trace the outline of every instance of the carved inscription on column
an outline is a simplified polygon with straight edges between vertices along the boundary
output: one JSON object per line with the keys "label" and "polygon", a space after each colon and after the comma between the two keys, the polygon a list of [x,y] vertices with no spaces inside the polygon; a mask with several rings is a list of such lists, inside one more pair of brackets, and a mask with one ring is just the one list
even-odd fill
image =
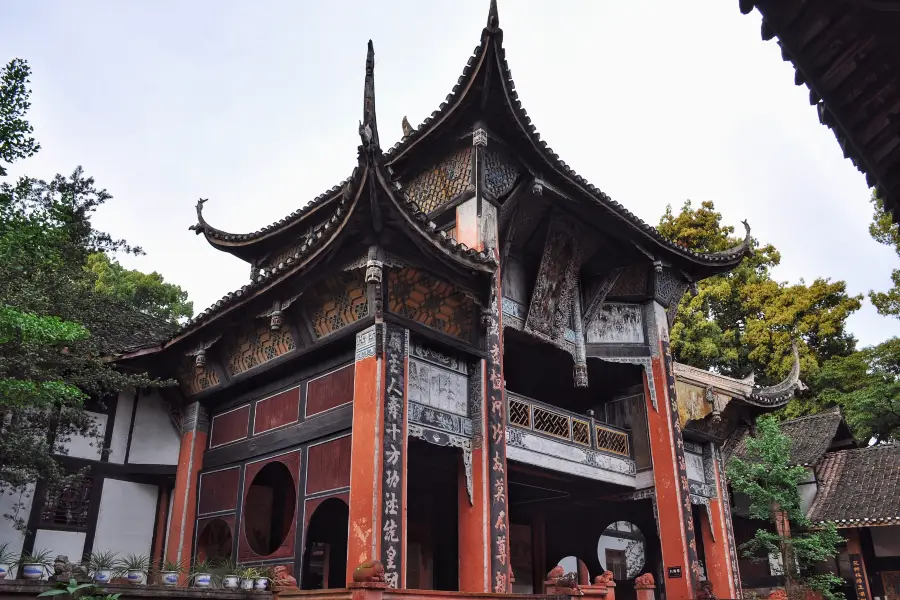
{"label": "carved inscription on column", "polygon": [[486,362],[488,379],[487,384],[488,462],[490,466],[489,475],[490,528],[491,536],[491,558],[492,588],[495,593],[506,593],[509,588],[508,536],[506,461],[506,441],[504,383],[502,364],[502,327],[499,303],[500,292],[499,271],[492,280],[491,301],[486,339],[489,356]]}
{"label": "carved inscription on column", "polygon": [[391,588],[399,588],[402,580],[403,561],[402,556],[404,535],[403,526],[403,514],[405,466],[404,450],[406,441],[405,374],[405,365],[408,349],[408,332],[404,329],[387,325],[385,351],[387,362],[385,381],[385,395],[382,482],[382,531],[381,560],[385,569],[385,579]]}
{"label": "carved inscription on column", "polygon": [[679,483],[679,497],[682,507],[689,571],[689,575],[692,579],[692,587],[696,590],[701,572],[698,560],[696,540],[693,519],[684,442],[678,415],[678,406],[672,356],[668,339],[661,340],[670,407],[669,411],[672,430],[675,442],[676,473]]}
{"label": "carved inscription on column", "polygon": [[712,447],[714,468],[717,470],[718,477],[722,491],[721,498],[729,554],[731,559],[733,584],[737,600],[743,598],[738,563],[738,556],[733,531],[731,515],[732,515],[729,496],[726,486],[725,470],[721,453],[719,449],[713,445]]}

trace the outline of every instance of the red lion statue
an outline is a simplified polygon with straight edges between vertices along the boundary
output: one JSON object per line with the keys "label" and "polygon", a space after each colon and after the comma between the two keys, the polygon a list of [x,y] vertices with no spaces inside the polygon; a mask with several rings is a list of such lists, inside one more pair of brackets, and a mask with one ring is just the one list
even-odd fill
{"label": "red lion statue", "polygon": [[635,578],[635,587],[655,587],[655,581],[651,573],[645,573]]}
{"label": "red lion statue", "polygon": [[614,582],[614,574],[610,571],[605,571],[603,574],[596,576],[594,581],[594,585],[607,585]]}
{"label": "red lion statue", "polygon": [[272,583],[273,588],[278,589],[289,589],[298,587],[297,581],[289,572],[285,565],[276,565],[273,570],[274,577]]}
{"label": "red lion statue", "polygon": [[357,583],[381,583],[385,582],[385,571],[381,562],[377,560],[370,560],[362,563],[354,570],[353,577],[353,581]]}

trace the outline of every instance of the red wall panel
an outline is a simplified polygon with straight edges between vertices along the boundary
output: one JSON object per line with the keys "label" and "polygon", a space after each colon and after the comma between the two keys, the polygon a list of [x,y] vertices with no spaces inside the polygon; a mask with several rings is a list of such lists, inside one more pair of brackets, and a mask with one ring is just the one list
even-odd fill
{"label": "red wall panel", "polygon": [[[298,500],[299,474],[301,459],[299,450],[248,464],[245,466],[242,509],[238,551],[238,561],[247,561],[263,559],[286,558],[293,557],[296,532]],[[271,513],[267,514],[254,506],[252,501],[248,503],[248,496],[253,486],[254,479],[262,469],[272,463],[279,463],[285,467],[289,473],[292,481],[293,499],[293,504],[288,503],[285,507],[285,517],[289,527],[283,541],[275,550],[268,554],[259,554],[252,549],[247,537],[248,521],[255,519],[267,519]]]}
{"label": "red wall panel", "polygon": [[255,415],[253,431],[255,435],[280,427],[298,422],[299,418],[300,388],[297,387],[258,401],[255,406]]}
{"label": "red wall panel", "polygon": [[351,436],[350,435],[308,447],[306,494],[313,494],[325,491],[350,486],[350,478]]}
{"label": "red wall panel", "polygon": [[218,560],[230,556],[233,548],[233,537],[235,533],[235,518],[233,514],[224,515],[197,520],[195,557],[199,560]]}
{"label": "red wall panel", "polygon": [[307,382],[306,409],[305,415],[308,417],[352,401],[354,389],[354,365],[347,366]]}
{"label": "red wall panel", "polygon": [[349,506],[349,493],[342,493],[338,494],[325,496],[306,501],[304,513],[304,531],[307,531],[309,526],[310,520],[317,507],[327,500],[334,498],[341,499]]}
{"label": "red wall panel", "polygon": [[204,514],[236,509],[240,476],[240,467],[229,468],[229,469],[200,474],[198,514]]}
{"label": "red wall panel", "polygon": [[249,404],[225,413],[212,416],[210,438],[210,448],[213,448],[246,438],[248,434],[249,424],[250,407]]}

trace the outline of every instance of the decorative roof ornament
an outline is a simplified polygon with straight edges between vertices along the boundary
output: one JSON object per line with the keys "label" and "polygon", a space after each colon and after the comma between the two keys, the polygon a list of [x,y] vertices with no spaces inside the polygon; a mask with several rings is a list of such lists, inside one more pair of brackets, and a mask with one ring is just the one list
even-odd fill
{"label": "decorative roof ornament", "polygon": [[745,228],[745,237],[740,243],[733,247],[722,251],[706,253],[706,255],[710,257],[724,257],[751,256],[753,252],[751,233],[751,229],[746,219],[741,221]]}
{"label": "decorative roof ornament", "polygon": [[755,387],[752,392],[751,398],[765,404],[773,404],[780,403],[790,398],[798,391],[805,389],[805,387],[800,380],[800,368],[799,353],[797,347],[796,342],[792,342],[793,363],[791,371],[785,379],[777,384],[770,386],[765,386]]}
{"label": "decorative roof ornament", "polygon": [[375,109],[374,68],[374,46],[371,38],[368,42],[364,89],[364,103],[363,120],[360,124],[360,133],[363,144],[366,148],[373,146],[376,148],[380,148]]}
{"label": "decorative roof ornament", "polygon": [[498,11],[497,0],[491,0],[490,4],[489,11],[486,28],[490,32],[496,32],[500,30],[499,23],[499,16]]}
{"label": "decorative roof ornament", "polygon": [[208,226],[203,216],[203,206],[209,199],[200,198],[197,202],[196,207],[196,211],[197,215],[198,223],[193,225],[189,227],[189,230],[194,231],[198,235],[204,232],[204,231]]}
{"label": "decorative roof ornament", "polygon": [[401,124],[403,132],[403,137],[406,138],[414,132],[414,129],[409,122],[407,117],[404,116]]}

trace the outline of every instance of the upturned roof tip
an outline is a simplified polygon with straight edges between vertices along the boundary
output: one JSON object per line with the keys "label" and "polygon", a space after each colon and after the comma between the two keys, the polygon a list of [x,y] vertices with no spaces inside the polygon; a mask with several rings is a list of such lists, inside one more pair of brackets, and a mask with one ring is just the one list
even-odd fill
{"label": "upturned roof tip", "polygon": [[490,2],[489,11],[486,28],[490,31],[497,31],[499,28],[499,16],[498,11],[497,0],[491,0]]}
{"label": "upturned roof tip", "polygon": [[374,69],[374,45],[372,40],[370,39],[367,46],[367,53],[364,86],[364,102],[363,119],[360,125],[360,135],[364,146],[373,145],[380,148],[377,126],[375,108]]}

